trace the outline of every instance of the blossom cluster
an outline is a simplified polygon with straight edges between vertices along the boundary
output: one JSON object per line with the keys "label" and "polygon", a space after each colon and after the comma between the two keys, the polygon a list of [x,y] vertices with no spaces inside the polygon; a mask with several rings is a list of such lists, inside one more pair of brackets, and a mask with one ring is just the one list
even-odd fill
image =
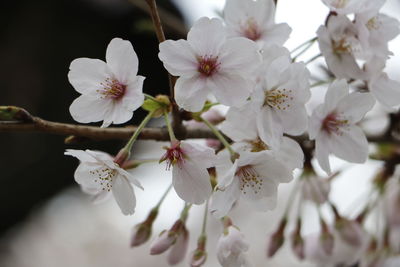
{"label": "blossom cluster", "polygon": [[[311,161],[314,155],[323,170],[332,177],[329,154],[353,163],[365,163],[369,153],[367,139],[359,123],[374,106],[376,100],[382,105],[392,108],[400,105],[400,83],[389,78],[384,71],[386,60],[392,55],[387,44],[400,33],[398,20],[378,12],[385,0],[322,0],[330,9],[325,25],[320,26],[316,34],[320,50],[332,75],[323,102],[309,114],[305,108],[311,97],[310,81],[311,77],[306,63],[297,61],[284,45],[291,32],[289,25],[275,23],[275,2],[271,0],[227,0],[222,19],[203,17],[196,21],[188,33],[186,40],[167,40],[160,43],[158,56],[167,71],[177,78],[174,88],[174,98],[144,96],[142,88],[145,77],[138,76],[138,58],[130,42],[119,38],[113,39],[107,48],[106,62],[97,59],[79,58],[71,63],[68,77],[71,84],[81,95],[71,104],[70,113],[77,122],[86,123],[103,121],[101,127],[128,122],[133,117],[133,112],[141,106],[150,112],[125,147],[114,157],[99,151],[68,150],[65,154],[80,159],[80,164],[75,173],[75,179],[85,193],[92,194],[97,202],[112,194],[124,215],[134,214],[136,202],[134,187],[143,188],[134,176],[134,170],[128,172],[132,145],[147,122],[154,117],[164,116],[171,140],[159,162],[166,162],[167,170],[172,169],[172,186],[179,197],[186,203],[180,217],[170,229],[161,233],[151,246],[151,254],[160,254],[172,247],[168,260],[170,264],[176,264],[185,258],[189,235],[185,222],[192,204],[199,205],[205,203],[206,211],[223,222],[224,229],[217,247],[217,257],[222,266],[249,266],[249,260],[245,253],[249,247],[242,234],[228,216],[238,201],[246,201],[256,210],[267,211],[276,207],[279,184],[292,182],[294,169],[303,169],[303,174],[299,177],[302,199],[311,201],[319,205],[330,203],[335,218],[334,230],[321,218],[321,238],[308,244],[324,243],[316,249],[328,256],[332,255],[334,232],[353,247],[363,248],[361,222],[344,218],[329,201],[329,179],[321,179],[314,172]],[[202,127],[209,127],[219,141],[209,146],[196,142],[176,139],[168,114],[175,104]],[[132,240],[133,247],[142,244],[150,238],[151,228],[160,205],[157,205],[147,220],[140,224]],[[286,214],[277,230],[271,237],[267,255],[272,256],[282,246],[287,218]],[[292,239],[293,252],[301,259],[306,257],[300,218]],[[206,258],[204,231],[199,238],[198,247],[191,256],[191,266],[201,266]],[[221,104],[229,108],[222,119],[217,119],[212,106]],[[297,140],[309,136],[308,147]]]}

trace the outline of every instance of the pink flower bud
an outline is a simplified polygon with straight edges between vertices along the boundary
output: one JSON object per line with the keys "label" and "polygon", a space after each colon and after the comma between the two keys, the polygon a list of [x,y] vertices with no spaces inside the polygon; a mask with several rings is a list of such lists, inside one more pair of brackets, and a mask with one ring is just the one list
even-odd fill
{"label": "pink flower bud", "polygon": [[184,258],[186,254],[188,246],[189,237],[189,233],[186,229],[184,227],[178,236],[168,256],[168,262],[170,265],[174,265],[180,263]]}
{"label": "pink flower bud", "polygon": [[295,255],[301,260],[303,260],[305,257],[304,247],[304,243],[303,239],[301,235],[301,221],[302,220],[298,219],[295,231],[292,234],[291,238],[292,244],[291,242],[291,247]]}
{"label": "pink flower bud", "polygon": [[363,231],[361,225],[355,221],[346,219],[344,218],[337,218],[335,222],[335,228],[337,231],[339,235],[343,240],[344,241],[350,245],[357,247],[361,246],[363,242]]}
{"label": "pink flower bud", "polygon": [[325,222],[321,219],[320,221],[321,225],[321,232],[319,237],[319,241],[322,248],[324,252],[328,255],[332,255],[333,250],[334,246],[334,238],[331,232],[329,231],[328,227]]}
{"label": "pink flower bud", "polygon": [[207,252],[205,251],[206,241],[206,236],[202,234],[199,238],[197,244],[197,248],[191,253],[191,257],[190,266],[193,267],[198,267],[202,266],[205,262],[207,258]]}
{"label": "pink flower bud", "polygon": [[158,214],[158,210],[159,209],[156,208],[152,209],[145,221],[135,226],[133,236],[132,234],[131,243],[131,247],[138,246],[146,242],[147,242],[151,235],[152,231],[152,225]]}
{"label": "pink flower bud", "polygon": [[150,249],[150,253],[151,255],[155,255],[160,254],[164,252],[173,245],[176,240],[176,235],[170,233],[170,231],[168,231],[164,230],[159,236],[152,244]]}
{"label": "pink flower bud", "polygon": [[277,251],[281,248],[284,243],[285,239],[284,235],[284,231],[286,226],[287,220],[285,217],[281,222],[276,232],[275,232],[271,235],[269,239],[269,243],[267,251],[267,256],[270,257],[274,256]]}

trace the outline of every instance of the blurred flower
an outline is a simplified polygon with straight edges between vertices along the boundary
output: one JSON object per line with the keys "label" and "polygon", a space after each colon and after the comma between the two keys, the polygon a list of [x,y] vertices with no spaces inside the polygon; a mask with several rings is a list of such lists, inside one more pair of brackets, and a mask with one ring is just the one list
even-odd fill
{"label": "blurred flower", "polygon": [[231,225],[225,228],[224,232],[219,239],[217,245],[217,256],[218,260],[223,267],[245,267],[250,266],[250,264],[245,253],[249,247],[247,242],[245,241],[244,236],[236,227]]}

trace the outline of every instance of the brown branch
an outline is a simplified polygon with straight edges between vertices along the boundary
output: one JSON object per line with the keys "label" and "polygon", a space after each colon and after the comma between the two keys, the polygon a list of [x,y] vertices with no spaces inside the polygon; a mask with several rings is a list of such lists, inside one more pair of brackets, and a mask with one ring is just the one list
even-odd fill
{"label": "brown branch", "polygon": [[[19,132],[44,133],[68,136],[71,135],[88,138],[92,140],[108,140],[117,139],[126,140],[130,138],[137,128],[132,126],[124,127],[117,127],[101,128],[94,126],[79,125],[73,124],[53,122],[36,117],[32,117],[32,122],[0,121],[0,132]],[[144,128],[139,136],[139,139],[146,140],[169,141],[169,136],[167,130],[164,128]],[[187,129],[186,132],[185,139],[190,138],[216,138],[211,131],[200,129]]]}

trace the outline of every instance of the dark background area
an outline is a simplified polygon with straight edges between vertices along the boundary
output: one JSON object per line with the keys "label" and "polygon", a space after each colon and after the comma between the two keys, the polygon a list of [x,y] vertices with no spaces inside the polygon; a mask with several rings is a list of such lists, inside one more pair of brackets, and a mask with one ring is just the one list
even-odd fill
{"label": "dark background area", "polygon": [[[81,57],[97,58],[105,60],[106,47],[112,38],[117,37],[130,40],[139,58],[139,74],[145,76],[144,91],[149,94],[168,93],[167,76],[158,57],[158,43],[152,28],[149,16],[125,0],[46,0],[34,1],[1,1],[0,8],[0,60],[0,105],[13,105],[25,108],[33,115],[48,120],[61,122],[74,123],[69,113],[69,105],[79,95],[68,82],[67,75],[70,63],[73,59]],[[74,145],[67,145],[63,143],[65,136],[27,133],[0,133],[0,211],[2,215],[0,222],[0,237],[13,226],[24,220],[29,213],[64,188],[74,183],[73,174],[78,164],[77,160],[63,155],[66,148],[102,150],[112,154],[117,152],[122,145],[122,141],[90,142]],[[177,14],[176,10],[169,1],[158,1],[160,6]],[[130,123],[137,123],[145,114],[139,109]],[[166,31],[168,38],[179,39],[179,35]]]}

